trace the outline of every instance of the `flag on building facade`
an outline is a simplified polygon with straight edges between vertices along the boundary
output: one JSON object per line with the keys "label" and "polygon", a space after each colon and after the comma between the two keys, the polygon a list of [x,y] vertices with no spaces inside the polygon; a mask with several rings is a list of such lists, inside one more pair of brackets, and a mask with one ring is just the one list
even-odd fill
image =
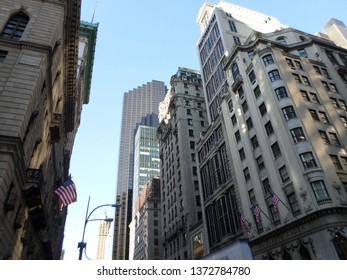
{"label": "flag on building facade", "polygon": [[279,212],[278,205],[280,201],[280,200],[276,194],[274,194],[270,189],[270,193],[272,198],[272,203],[276,212]]}
{"label": "flag on building facade", "polygon": [[258,205],[253,204],[252,208],[254,216],[255,216],[256,222],[260,224],[261,223],[261,219],[260,214],[261,216],[261,210]]}
{"label": "flag on building facade", "polygon": [[63,206],[67,206],[72,203],[77,201],[77,195],[76,188],[74,182],[70,179],[65,182],[58,188],[53,192],[58,195],[59,198],[63,205]]}
{"label": "flag on building facade", "polygon": [[248,233],[250,230],[249,224],[247,220],[243,214],[241,212],[240,216],[242,229],[245,230],[243,231]]}

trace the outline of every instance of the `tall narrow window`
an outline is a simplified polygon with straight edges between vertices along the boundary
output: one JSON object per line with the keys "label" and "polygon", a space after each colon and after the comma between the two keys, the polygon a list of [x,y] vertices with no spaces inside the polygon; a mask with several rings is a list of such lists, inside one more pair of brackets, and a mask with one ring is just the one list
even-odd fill
{"label": "tall narrow window", "polygon": [[19,40],[22,36],[27,25],[29,21],[29,17],[25,14],[21,12],[11,16],[9,20],[7,22],[3,30],[2,31],[1,36],[6,38],[15,39]]}
{"label": "tall narrow window", "polygon": [[272,82],[279,80],[281,80],[281,78],[278,70],[272,70],[274,71],[270,71],[268,74],[271,81]]}
{"label": "tall narrow window", "polygon": [[3,63],[6,57],[8,52],[3,50],[0,50],[0,63]]}
{"label": "tall narrow window", "polygon": [[286,120],[290,120],[291,119],[296,118],[296,114],[294,110],[293,106],[286,106],[288,107],[284,107],[283,110],[282,108],[283,114]]}
{"label": "tall narrow window", "polygon": [[274,62],[273,58],[271,54],[267,54],[269,55],[266,55],[262,58],[265,65],[266,66],[274,63]]}
{"label": "tall narrow window", "polygon": [[288,95],[285,87],[280,87],[276,89],[275,90],[276,95],[278,99],[278,100],[288,97]]}
{"label": "tall narrow window", "polygon": [[312,189],[317,200],[318,201],[330,198],[325,185],[324,181],[320,180],[318,181],[312,182],[311,185]]}
{"label": "tall narrow window", "polygon": [[317,167],[317,164],[312,153],[313,152],[308,152],[300,154],[300,157],[303,165],[305,169],[314,168],[312,167]]}

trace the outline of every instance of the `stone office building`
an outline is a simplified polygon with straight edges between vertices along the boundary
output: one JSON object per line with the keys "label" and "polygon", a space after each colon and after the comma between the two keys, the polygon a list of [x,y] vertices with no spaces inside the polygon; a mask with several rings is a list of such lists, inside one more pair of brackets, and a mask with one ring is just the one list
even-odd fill
{"label": "stone office building", "polygon": [[[91,76],[92,61],[83,60],[79,60],[80,0],[53,1],[25,0],[3,0],[0,9],[0,205],[0,259],[60,259],[67,211],[66,207],[62,209],[54,190],[69,178],[69,165],[74,140],[80,121],[80,116],[83,103],[87,103],[89,93],[84,90],[89,89]],[[88,56],[92,60],[97,26],[86,26],[84,42],[89,40],[88,52],[86,46],[80,48],[80,54]]]}
{"label": "stone office building", "polygon": [[[210,128],[199,143],[198,150],[203,197],[203,208],[208,235],[208,253],[212,256],[226,248],[238,248],[247,253],[247,245],[240,241],[247,239],[254,259],[347,259],[347,91],[347,51],[330,40],[329,36],[319,37],[280,24],[275,18],[222,1],[217,5],[205,4],[200,11],[198,19],[202,33],[198,45],[206,101],[209,105]],[[242,254],[233,257],[243,258]]]}

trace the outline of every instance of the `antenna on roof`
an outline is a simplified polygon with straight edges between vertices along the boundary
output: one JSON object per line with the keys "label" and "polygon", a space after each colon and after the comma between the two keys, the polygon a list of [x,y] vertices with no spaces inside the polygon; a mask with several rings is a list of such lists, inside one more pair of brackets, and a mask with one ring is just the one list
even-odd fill
{"label": "antenna on roof", "polygon": [[94,10],[92,18],[91,23],[93,23],[95,14],[98,1],[96,1]]}

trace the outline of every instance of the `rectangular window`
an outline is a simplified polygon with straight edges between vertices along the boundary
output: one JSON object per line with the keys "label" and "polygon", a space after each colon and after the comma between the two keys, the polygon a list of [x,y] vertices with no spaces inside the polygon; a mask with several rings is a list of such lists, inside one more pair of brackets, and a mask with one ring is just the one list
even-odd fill
{"label": "rectangular window", "polygon": [[285,87],[280,87],[276,89],[275,90],[276,95],[278,99],[279,100],[280,100],[284,98],[287,98],[288,96],[287,92]]}
{"label": "rectangular window", "polygon": [[341,155],[341,160],[344,167],[347,172],[347,157],[342,157]]}
{"label": "rectangular window", "polygon": [[330,91],[337,93],[338,93],[338,90],[335,84],[331,83],[329,84],[330,86]]}
{"label": "rectangular window", "polygon": [[267,178],[263,180],[262,183],[265,194],[269,194],[269,193],[271,189],[270,183],[268,178]]}
{"label": "rectangular window", "polygon": [[187,122],[190,127],[191,125],[192,127],[193,123],[192,119],[187,119]]}
{"label": "rectangular window", "polygon": [[271,54],[267,54],[269,55],[266,55],[262,58],[265,65],[266,66],[274,63],[274,62],[273,58]]}
{"label": "rectangular window", "polygon": [[240,132],[238,131],[237,130],[235,134],[235,138],[237,142],[238,144],[241,140]]}
{"label": "rectangular window", "polygon": [[234,42],[236,45],[241,45],[241,41],[239,37],[237,36],[233,36]]}
{"label": "rectangular window", "polygon": [[237,119],[235,113],[234,116],[233,114],[231,118],[233,126],[236,126],[237,122]]}
{"label": "rectangular window", "polygon": [[342,170],[342,166],[338,158],[338,156],[334,155],[330,155],[331,159],[333,163],[333,166],[334,164],[336,170]]}
{"label": "rectangular window", "polygon": [[303,70],[303,68],[300,62],[300,61],[295,60],[294,63],[295,61],[295,65],[297,69],[302,70]]}
{"label": "rectangular window", "polygon": [[262,116],[266,114],[267,112],[266,105],[265,107],[264,101],[259,107],[260,112]]}
{"label": "rectangular window", "polygon": [[344,126],[345,127],[347,128],[347,118],[343,116],[340,116],[340,119]]}
{"label": "rectangular window", "polygon": [[256,81],[256,77],[254,73],[254,71],[250,71],[252,72],[249,74],[249,79],[252,84],[254,84]]}
{"label": "rectangular window", "polygon": [[268,73],[268,74],[271,82],[278,81],[276,80],[281,80],[281,78],[278,70],[273,70]]}
{"label": "rectangular window", "polygon": [[246,123],[248,130],[251,130],[253,127],[253,123],[251,117],[249,117],[246,121]]}
{"label": "rectangular window", "polygon": [[281,176],[282,183],[285,183],[289,181],[290,179],[287,171],[286,166],[282,166],[279,170],[280,178]]}
{"label": "rectangular window", "polygon": [[298,52],[299,56],[303,57],[307,57],[307,53],[305,49],[298,49]]}
{"label": "rectangular window", "polygon": [[329,195],[326,188],[324,181],[320,180],[313,182],[311,182],[311,186],[314,193],[315,197],[317,200],[318,201],[328,199],[330,199]]}
{"label": "rectangular window", "polygon": [[253,91],[256,98],[258,98],[261,94],[261,92],[259,86],[256,86],[254,90]]}
{"label": "rectangular window", "polygon": [[268,121],[265,125],[265,129],[268,136],[272,135],[274,132],[274,131],[271,121]]}
{"label": "rectangular window", "polygon": [[298,128],[295,128],[291,130],[290,131],[293,138],[294,143],[298,143],[302,141],[306,141],[306,139],[303,129],[300,127],[296,127]]}
{"label": "rectangular window", "polygon": [[271,147],[275,160],[276,159],[281,156],[281,152],[278,142],[275,142]]}
{"label": "rectangular window", "polygon": [[324,131],[319,130],[319,133],[324,143],[324,144],[329,145],[330,145],[330,142],[326,132]]}
{"label": "rectangular window", "polygon": [[239,151],[239,153],[241,161],[244,161],[246,159],[244,150],[242,147]]}
{"label": "rectangular window", "polygon": [[340,107],[336,99],[334,98],[330,98],[330,99],[332,103],[336,109],[339,109]]}
{"label": "rectangular window", "polygon": [[319,111],[320,120],[323,124],[324,123],[328,124],[329,122],[328,118],[325,112]]}
{"label": "rectangular window", "polygon": [[323,86],[326,91],[330,91],[330,89],[328,83],[324,81],[321,81]]}
{"label": "rectangular window", "polygon": [[243,171],[246,183],[247,182],[249,182],[251,178],[250,175],[248,167],[246,167]]}
{"label": "rectangular window", "polygon": [[345,101],[343,100],[339,100],[339,104],[341,108],[342,109],[346,111],[347,111],[347,106]]}
{"label": "rectangular window", "polygon": [[330,139],[331,141],[331,145],[337,146],[339,147],[341,146],[340,142],[336,133],[329,132]]}
{"label": "rectangular window", "polygon": [[240,86],[237,90],[237,92],[239,96],[240,99],[242,100],[244,96],[244,91],[242,86]]}
{"label": "rectangular window", "polygon": [[244,113],[246,113],[248,110],[248,105],[246,101],[242,103],[242,108]]}
{"label": "rectangular window", "polygon": [[190,137],[194,137],[194,132],[191,128],[189,131],[189,135]]}
{"label": "rectangular window", "polygon": [[288,194],[287,193],[287,198],[291,209],[294,214],[300,212],[300,208],[297,200],[295,192],[293,192]]}
{"label": "rectangular window", "polygon": [[317,112],[314,110],[310,109],[309,111],[313,119],[313,120],[318,121],[319,121],[319,118]]}
{"label": "rectangular window", "polygon": [[254,135],[251,139],[251,141],[253,149],[257,149],[255,148],[259,147],[259,143],[258,143],[256,135]]}
{"label": "rectangular window", "polygon": [[239,76],[240,74],[238,66],[236,63],[233,63],[231,67],[232,75],[234,80],[236,80]]}
{"label": "rectangular window", "polygon": [[300,91],[303,98],[306,102],[310,102],[310,99],[308,94],[307,91],[301,90]]}
{"label": "rectangular window", "polygon": [[302,84],[302,82],[300,76],[298,74],[294,74],[293,72],[294,81],[295,79],[296,83]]}
{"label": "rectangular window", "polygon": [[256,160],[259,172],[260,171],[261,171],[265,169],[265,166],[262,156],[259,156]]}
{"label": "rectangular window", "polygon": [[304,85],[309,86],[311,86],[310,82],[308,78],[309,77],[303,76],[302,75],[302,80],[304,84]]}
{"label": "rectangular window", "polygon": [[296,114],[294,110],[293,106],[288,106],[286,107],[285,107],[282,109],[283,113],[284,116],[287,121],[291,119],[296,118]]}
{"label": "rectangular window", "polygon": [[286,58],[286,60],[287,64],[290,68],[295,69],[295,68],[294,64],[292,60],[288,58]]}
{"label": "rectangular window", "polygon": [[317,164],[312,153],[313,152],[308,152],[300,154],[300,157],[305,170],[311,168],[317,167]]}
{"label": "rectangular window", "polygon": [[234,21],[230,20],[229,21],[229,25],[232,32],[236,32],[237,34],[237,31],[236,26]]}
{"label": "rectangular window", "polygon": [[312,103],[319,104],[320,104],[320,102],[318,98],[317,94],[313,93],[310,93]]}

